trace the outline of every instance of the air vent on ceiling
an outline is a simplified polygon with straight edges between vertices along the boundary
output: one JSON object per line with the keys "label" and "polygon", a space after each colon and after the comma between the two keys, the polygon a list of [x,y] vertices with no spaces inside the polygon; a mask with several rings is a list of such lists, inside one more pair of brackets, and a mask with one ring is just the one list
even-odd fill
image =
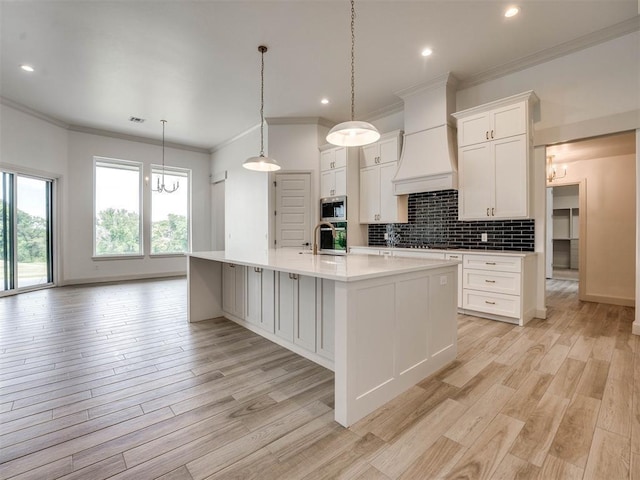
{"label": "air vent on ceiling", "polygon": [[137,117],[131,116],[129,120],[130,121],[134,123],[142,123],[146,120],[145,119]]}

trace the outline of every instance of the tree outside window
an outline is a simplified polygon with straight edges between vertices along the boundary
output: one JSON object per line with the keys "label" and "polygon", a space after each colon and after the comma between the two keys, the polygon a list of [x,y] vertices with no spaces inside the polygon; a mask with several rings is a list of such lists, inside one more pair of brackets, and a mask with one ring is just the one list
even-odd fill
{"label": "tree outside window", "polygon": [[[179,188],[172,193],[152,191],[151,254],[170,254],[185,253],[190,251],[190,203],[189,199],[190,181],[190,171],[167,166],[164,171],[164,183],[170,190],[174,184],[179,184]],[[162,184],[162,170],[159,166],[152,167],[151,187],[155,190],[159,177]]]}

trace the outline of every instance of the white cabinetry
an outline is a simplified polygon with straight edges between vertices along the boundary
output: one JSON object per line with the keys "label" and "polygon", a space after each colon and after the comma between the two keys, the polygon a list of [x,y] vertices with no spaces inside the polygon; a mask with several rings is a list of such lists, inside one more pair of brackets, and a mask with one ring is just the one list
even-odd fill
{"label": "white cabinetry", "polygon": [[532,106],[538,101],[533,91],[525,93],[453,114],[457,120],[459,152],[458,156],[459,178],[459,220],[486,220],[514,218],[530,218],[531,189],[530,184],[530,158],[532,154]]}
{"label": "white cabinetry", "polygon": [[347,147],[338,147],[322,151],[320,155],[321,184],[320,193],[321,198],[347,195]]}
{"label": "white cabinetry", "polygon": [[461,147],[465,146],[527,133],[527,107],[525,101],[519,101],[502,107],[494,108],[488,111],[460,118],[457,124],[458,132],[458,145]]}
{"label": "white cabinetry", "polygon": [[316,278],[290,273],[278,272],[278,312],[275,329],[275,334],[286,340],[313,352],[316,350]]}
{"label": "white cabinetry", "polygon": [[523,325],[533,317],[535,312],[535,255],[517,256],[472,254],[463,254],[463,275],[462,280],[463,296],[462,303],[465,313],[480,312],[480,316]]}
{"label": "white cabinetry", "polygon": [[274,271],[256,267],[246,267],[247,282],[246,283],[246,313],[245,320],[250,323],[259,327],[271,333],[274,333],[275,317],[275,303],[274,299],[275,285]]}
{"label": "white cabinetry", "polygon": [[458,265],[458,273],[457,296],[457,305],[458,309],[463,309],[463,290],[462,286],[463,272],[463,255],[459,253],[446,253],[444,257],[448,260],[455,260],[460,262]]}
{"label": "white cabinetry", "polygon": [[332,360],[334,359],[335,341],[335,283],[333,280],[321,279],[317,279],[317,296],[320,300],[318,303],[320,310],[317,314],[316,331],[316,352],[323,357]]}
{"label": "white cabinetry", "polygon": [[229,263],[224,263],[222,269],[222,307],[223,311],[243,320],[245,319],[245,277],[246,267]]}
{"label": "white cabinetry", "polygon": [[376,143],[362,147],[360,151],[360,223],[407,223],[407,195],[397,196],[393,194],[393,187],[392,180],[395,176],[400,155],[401,131],[396,131],[385,135]]}

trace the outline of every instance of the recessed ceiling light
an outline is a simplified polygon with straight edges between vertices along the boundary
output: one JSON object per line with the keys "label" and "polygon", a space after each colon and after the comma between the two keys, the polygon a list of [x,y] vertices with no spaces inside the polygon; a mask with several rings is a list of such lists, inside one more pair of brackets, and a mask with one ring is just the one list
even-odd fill
{"label": "recessed ceiling light", "polygon": [[21,69],[28,72],[33,72],[35,71],[34,67],[31,66],[26,64],[24,64],[20,66]]}
{"label": "recessed ceiling light", "polygon": [[329,99],[325,98],[322,98],[321,101],[321,103],[325,105],[328,104],[329,104]]}
{"label": "recessed ceiling light", "polygon": [[519,10],[518,7],[513,6],[513,7],[508,8],[505,12],[504,15],[506,18],[510,18],[518,14]]}
{"label": "recessed ceiling light", "polygon": [[426,48],[422,50],[421,54],[423,57],[427,57],[431,55],[433,53],[432,49],[428,48]]}

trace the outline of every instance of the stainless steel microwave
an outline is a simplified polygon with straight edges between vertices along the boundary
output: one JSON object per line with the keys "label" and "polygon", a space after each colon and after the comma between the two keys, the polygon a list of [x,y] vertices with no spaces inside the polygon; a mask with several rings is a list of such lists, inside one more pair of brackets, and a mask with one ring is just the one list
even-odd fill
{"label": "stainless steel microwave", "polygon": [[321,205],[320,214],[322,221],[333,222],[343,222],[347,220],[347,196],[338,196],[336,197],[327,197],[320,200]]}

